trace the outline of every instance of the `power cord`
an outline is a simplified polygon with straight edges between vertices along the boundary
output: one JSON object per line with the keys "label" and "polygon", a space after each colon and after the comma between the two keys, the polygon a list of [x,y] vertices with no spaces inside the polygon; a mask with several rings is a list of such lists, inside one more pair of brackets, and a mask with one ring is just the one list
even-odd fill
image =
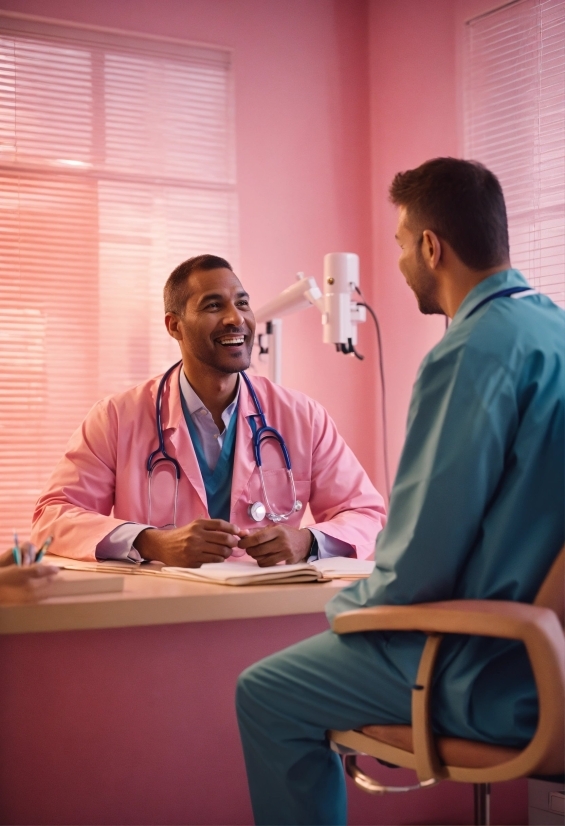
{"label": "power cord", "polygon": [[376,314],[372,308],[366,301],[359,287],[355,287],[356,292],[362,298],[362,302],[358,302],[360,306],[364,306],[371,316],[375,324],[378,346],[378,358],[381,388],[382,423],[383,445],[383,456],[385,476],[385,481],[388,499],[390,500],[391,487],[390,480],[388,454],[388,442],[386,408],[386,392],[384,370],[384,364],[382,342],[380,327]]}

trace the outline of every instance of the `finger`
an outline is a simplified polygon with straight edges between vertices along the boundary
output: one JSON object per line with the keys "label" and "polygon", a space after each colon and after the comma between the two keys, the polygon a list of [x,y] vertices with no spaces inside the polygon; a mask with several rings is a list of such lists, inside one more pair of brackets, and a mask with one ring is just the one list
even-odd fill
{"label": "finger", "polygon": [[204,552],[198,557],[196,561],[192,561],[189,567],[199,567],[204,564],[217,563],[225,562],[226,558],[230,555],[229,549],[227,549],[227,554],[212,552]]}
{"label": "finger", "polygon": [[36,552],[36,546],[29,542],[24,542],[20,547],[21,554],[22,558],[22,565],[26,566],[30,565],[35,562]]}
{"label": "finger", "polygon": [[290,549],[287,544],[280,541],[280,537],[276,537],[272,539],[264,542],[259,545],[252,546],[246,549],[248,554],[255,558],[262,556],[267,556],[276,553],[286,553],[290,554]]}
{"label": "finger", "polygon": [[246,548],[250,548],[262,545],[268,542],[272,541],[278,537],[278,528],[274,527],[268,527],[254,532],[239,540],[239,547]]}
{"label": "finger", "polygon": [[237,547],[239,539],[237,535],[230,534],[222,532],[209,530],[204,533],[201,538],[207,544],[226,546],[230,548]]}
{"label": "finger", "polygon": [[226,559],[231,556],[232,548],[227,546],[221,545],[204,545],[200,550],[201,555],[210,556],[218,556],[222,558],[222,559]]}
{"label": "finger", "polygon": [[213,530],[220,531],[231,534],[238,535],[240,531],[238,526],[221,519],[200,519],[202,520],[197,520],[201,526],[208,530]]}
{"label": "finger", "polygon": [[286,562],[285,554],[279,553],[271,554],[259,557],[256,560],[259,567],[267,567],[275,565],[282,562]]}
{"label": "finger", "polygon": [[225,562],[225,557],[220,555],[210,554],[206,554],[206,558],[204,559],[202,564],[219,563]]}
{"label": "finger", "polygon": [[38,579],[52,578],[58,574],[59,570],[58,566],[43,564],[37,564],[32,567],[29,572],[29,576],[33,578]]}

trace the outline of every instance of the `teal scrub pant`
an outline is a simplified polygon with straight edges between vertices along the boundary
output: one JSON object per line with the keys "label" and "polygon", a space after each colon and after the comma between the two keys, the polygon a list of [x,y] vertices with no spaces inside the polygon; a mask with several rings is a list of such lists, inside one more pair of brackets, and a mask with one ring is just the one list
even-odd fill
{"label": "teal scrub pant", "polygon": [[[369,724],[409,724],[411,719],[411,696],[425,636],[415,633],[364,633],[339,636],[328,631],[271,656],[246,670],[238,680],[237,711],[256,824],[341,824],[346,822],[346,794],[340,758],[330,750],[326,734],[327,729],[347,730]],[[461,648],[461,642],[443,643],[437,670],[442,671],[441,661],[451,661],[451,676],[445,672],[434,682],[433,725],[439,733],[522,748],[534,735],[538,712],[535,685],[527,657],[519,643],[474,637]]]}
{"label": "teal scrub pant", "polygon": [[255,820],[256,824],[346,824],[346,787],[340,757],[330,750],[326,733],[328,729],[347,730],[369,724],[409,724],[410,718],[411,688],[415,680],[416,665],[407,667],[405,672],[387,656],[387,635],[374,633],[339,636],[327,631],[269,657],[250,667],[240,676],[237,691],[237,711]]}

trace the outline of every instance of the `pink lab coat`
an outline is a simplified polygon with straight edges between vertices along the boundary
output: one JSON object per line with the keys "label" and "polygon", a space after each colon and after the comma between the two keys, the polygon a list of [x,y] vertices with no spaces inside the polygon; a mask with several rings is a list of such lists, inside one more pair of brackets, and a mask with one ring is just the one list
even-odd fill
{"label": "pink lab coat", "polygon": [[[115,528],[125,522],[148,524],[148,476],[146,465],[148,455],[158,447],[155,417],[155,406],[159,377],[97,403],[71,438],[35,508],[31,540],[38,546],[51,534],[54,540],[49,552],[84,560],[94,560],[96,545]],[[253,385],[265,412],[268,424],[281,432],[289,449],[298,499],[310,506],[317,529],[354,547],[358,558],[372,558],[377,534],[385,524],[384,502],[323,407],[302,393],[279,386],[262,377],[252,377]],[[167,381],[162,403],[162,421],[167,452],[178,460],[181,468],[176,523],[178,527],[208,516],[205,488],[181,406],[178,369]],[[248,514],[249,503],[264,500],[253,452],[250,426],[246,417],[257,413],[245,384],[241,381],[231,499],[231,522],[242,528],[256,529],[272,524],[269,520],[254,522]],[[268,495],[276,512],[288,512],[292,499],[280,452],[274,449],[274,442],[268,442],[263,449],[263,465]],[[161,526],[173,521],[174,469],[170,463],[161,463],[152,478],[152,525]],[[285,524],[299,527],[304,511],[293,514]]]}

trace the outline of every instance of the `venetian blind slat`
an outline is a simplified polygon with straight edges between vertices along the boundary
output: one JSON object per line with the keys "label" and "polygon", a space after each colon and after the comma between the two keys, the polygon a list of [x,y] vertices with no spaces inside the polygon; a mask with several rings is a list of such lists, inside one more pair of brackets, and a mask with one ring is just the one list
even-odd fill
{"label": "venetian blind slat", "polygon": [[565,308],[565,0],[523,0],[467,23],[464,73],[465,113],[465,156],[482,162],[496,173],[502,183],[508,209],[512,264],[522,271],[533,285]]}
{"label": "venetian blind slat", "polygon": [[27,536],[34,504],[69,437],[95,401],[161,372],[179,357],[176,343],[167,336],[163,322],[162,289],[170,270],[189,256],[210,251],[238,264],[238,226],[234,155],[233,86],[230,53],[224,49],[180,44],[37,23],[0,15],[0,547],[7,547],[13,528]]}

